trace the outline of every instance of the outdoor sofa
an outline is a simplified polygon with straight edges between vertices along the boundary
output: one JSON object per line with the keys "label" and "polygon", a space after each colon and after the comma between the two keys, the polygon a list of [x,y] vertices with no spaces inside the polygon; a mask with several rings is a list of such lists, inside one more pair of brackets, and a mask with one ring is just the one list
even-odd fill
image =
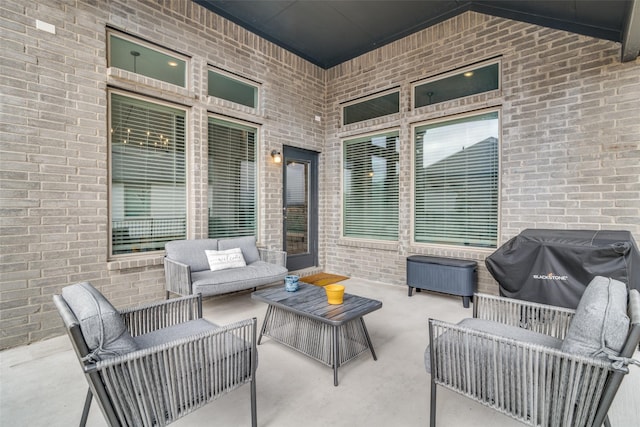
{"label": "outdoor sofa", "polygon": [[255,236],[244,236],[234,238],[177,240],[166,243],[164,263],[167,297],[172,293],[184,296],[198,294],[210,296],[254,288],[259,286],[283,281],[288,272],[286,265],[286,252],[257,247]]}

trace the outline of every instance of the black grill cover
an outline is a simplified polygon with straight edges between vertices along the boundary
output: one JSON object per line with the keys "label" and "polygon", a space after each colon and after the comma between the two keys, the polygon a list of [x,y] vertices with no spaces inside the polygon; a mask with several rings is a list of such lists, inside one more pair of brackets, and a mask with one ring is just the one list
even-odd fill
{"label": "black grill cover", "polygon": [[631,233],[627,231],[526,229],[503,245],[485,260],[487,268],[499,284],[501,296],[571,308],[575,308],[586,287],[594,276],[610,277],[624,282],[631,288],[640,289],[640,253]]}

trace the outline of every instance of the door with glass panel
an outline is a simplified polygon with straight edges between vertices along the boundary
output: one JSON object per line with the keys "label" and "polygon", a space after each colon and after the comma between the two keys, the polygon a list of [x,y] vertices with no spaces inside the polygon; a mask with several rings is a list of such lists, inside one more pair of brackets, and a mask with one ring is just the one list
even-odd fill
{"label": "door with glass panel", "polygon": [[291,271],[314,266],[318,264],[318,195],[317,170],[318,152],[285,146],[283,150],[283,228],[284,232],[283,241],[284,249],[287,253],[287,268]]}

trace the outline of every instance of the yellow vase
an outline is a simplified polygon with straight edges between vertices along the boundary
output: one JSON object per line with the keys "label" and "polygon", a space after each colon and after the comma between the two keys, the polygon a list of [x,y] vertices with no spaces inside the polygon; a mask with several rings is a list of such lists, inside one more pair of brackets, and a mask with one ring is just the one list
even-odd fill
{"label": "yellow vase", "polygon": [[333,284],[328,285],[324,286],[325,291],[327,295],[328,302],[329,304],[338,305],[343,303],[343,299],[345,287],[343,285]]}

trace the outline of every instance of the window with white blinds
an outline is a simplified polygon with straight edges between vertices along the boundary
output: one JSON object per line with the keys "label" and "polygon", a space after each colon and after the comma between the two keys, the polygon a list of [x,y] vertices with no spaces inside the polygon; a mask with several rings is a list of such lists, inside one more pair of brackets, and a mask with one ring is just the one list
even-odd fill
{"label": "window with white blinds", "polygon": [[208,214],[209,238],[216,238],[253,235],[257,235],[256,153],[257,147],[257,128],[242,124],[209,117],[208,124]]}
{"label": "window with white blinds", "polygon": [[414,128],[415,145],[414,160],[414,238],[416,242],[479,247],[496,247],[497,240],[499,181],[499,111],[493,111],[461,118],[421,125]]}
{"label": "window with white blinds", "polygon": [[399,182],[399,131],[393,131],[344,141],[343,146],[343,235],[347,237],[394,241],[398,240],[398,204]]}
{"label": "window with white blinds", "polygon": [[186,110],[114,93],[110,93],[111,203],[112,255],[127,254],[149,251],[163,250],[166,241],[186,238],[185,133]]}

